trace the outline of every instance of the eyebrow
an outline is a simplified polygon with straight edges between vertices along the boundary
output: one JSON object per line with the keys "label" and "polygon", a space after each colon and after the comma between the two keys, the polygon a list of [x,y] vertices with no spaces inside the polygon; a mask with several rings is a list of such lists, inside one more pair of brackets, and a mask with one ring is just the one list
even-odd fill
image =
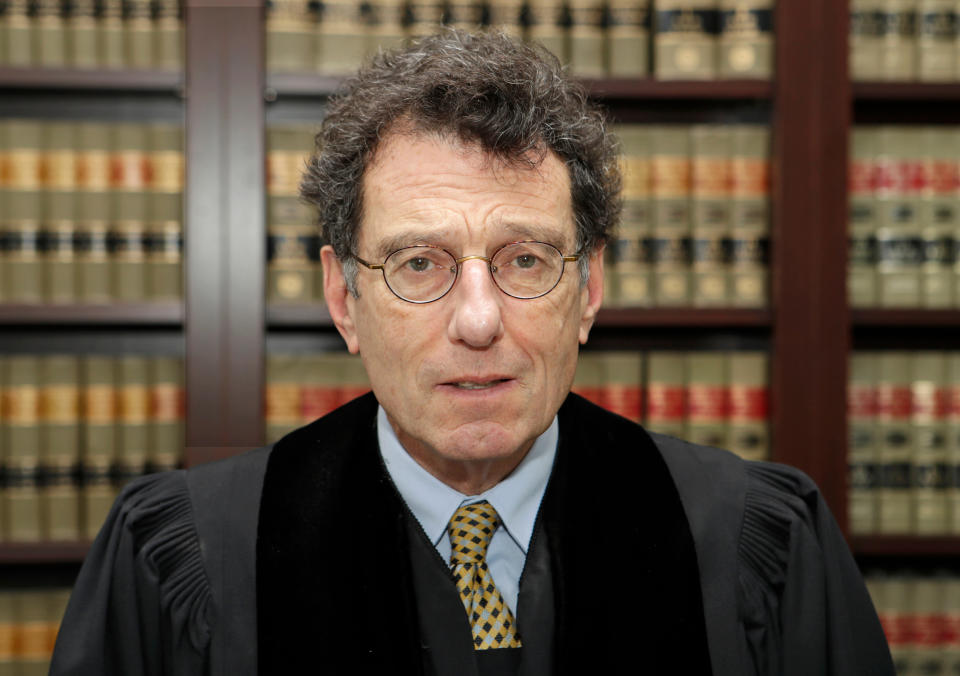
{"label": "eyebrow", "polygon": [[[424,229],[416,229],[412,228],[395,233],[379,241],[376,246],[375,253],[379,260],[383,260],[393,252],[406,247],[420,245],[430,245],[450,248],[454,237],[450,228]],[[505,244],[509,241],[531,240],[547,242],[562,248],[568,246],[562,234],[552,227],[526,223],[510,222],[496,224],[506,236],[501,244]]]}

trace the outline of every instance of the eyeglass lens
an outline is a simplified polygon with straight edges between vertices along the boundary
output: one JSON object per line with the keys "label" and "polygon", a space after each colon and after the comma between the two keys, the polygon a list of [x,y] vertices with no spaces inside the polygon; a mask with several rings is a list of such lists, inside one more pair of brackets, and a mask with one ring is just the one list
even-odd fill
{"label": "eyeglass lens", "polygon": [[[533,298],[547,293],[558,283],[563,271],[562,253],[551,245],[539,242],[520,242],[508,245],[496,252],[491,262],[491,271],[495,282],[502,291],[517,298]],[[402,298],[416,302],[428,302],[444,295],[452,286],[456,279],[457,261],[452,255],[441,249],[424,246],[415,246],[398,250],[388,257],[384,265],[385,279],[392,290]]]}

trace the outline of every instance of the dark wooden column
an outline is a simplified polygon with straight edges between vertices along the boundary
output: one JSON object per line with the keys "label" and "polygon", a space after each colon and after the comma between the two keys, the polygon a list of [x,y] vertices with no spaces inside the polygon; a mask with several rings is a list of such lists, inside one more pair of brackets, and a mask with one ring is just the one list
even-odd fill
{"label": "dark wooden column", "polygon": [[847,62],[848,6],[836,0],[783,0],[777,3],[777,68],[774,123],[772,293],[775,314],[772,381],[776,459],[802,468],[819,483],[841,525],[846,523],[846,417],[845,394],[849,337],[849,314],[846,298],[846,204],[847,138],[851,109]]}
{"label": "dark wooden column", "polygon": [[263,443],[264,250],[263,9],[259,0],[187,0],[187,67],[186,76],[187,158],[185,243],[186,277],[187,463],[191,465],[240,452]]}

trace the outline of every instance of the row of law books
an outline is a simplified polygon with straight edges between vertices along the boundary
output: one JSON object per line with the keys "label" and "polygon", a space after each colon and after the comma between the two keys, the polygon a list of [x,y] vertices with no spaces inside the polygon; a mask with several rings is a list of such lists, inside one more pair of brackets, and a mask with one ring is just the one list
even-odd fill
{"label": "row of law books", "polygon": [[622,416],[641,423],[650,430],[701,444],[729,449],[748,460],[767,460],[769,453],[769,413],[768,356],[762,352],[684,352],[662,351],[640,352],[609,351],[581,353],[572,391]]}
{"label": "row of law books", "polygon": [[274,443],[291,430],[311,422],[370,390],[368,377],[359,357],[343,352],[318,353],[271,354],[267,356],[265,404],[265,416],[267,443]]}
{"label": "row of law books", "polygon": [[166,123],[63,122],[0,118],[0,302],[37,304],[94,303],[180,299],[182,295],[182,197],[184,177],[183,127]]}
{"label": "row of law books", "polygon": [[941,308],[960,307],[960,173],[960,126],[861,126],[852,130],[848,180],[849,190],[849,248],[848,293],[853,307],[910,307]]}
{"label": "row of law books", "polygon": [[272,303],[289,303],[298,304],[318,302],[322,299],[322,271],[320,263],[321,238],[315,209],[299,198],[299,186],[307,162],[314,148],[317,125],[313,123],[268,126],[266,133],[267,167],[267,300]]}
{"label": "row of law books", "polygon": [[960,80],[960,34],[957,24],[960,10],[954,0],[850,0],[849,49],[849,66],[851,78],[856,81],[897,81],[950,82]]}
{"label": "row of law books", "polygon": [[100,527],[120,487],[130,479],[148,472],[176,468],[182,461],[184,418],[183,366],[181,357],[134,355],[116,357],[96,355],[17,355],[0,356],[0,517],[0,542],[72,541],[93,537]]}
{"label": "row of law books", "polygon": [[960,673],[960,580],[955,569],[950,571],[942,570],[924,574],[907,571],[865,570],[864,578],[884,631],[898,676],[915,676],[941,674],[945,676]]}
{"label": "row of law books", "polygon": [[608,306],[717,306],[762,307],[768,303],[769,215],[770,170],[769,165],[769,127],[758,125],[617,125],[613,130],[620,139],[624,207],[620,227],[607,248],[605,300]]}
{"label": "row of law books", "polygon": [[850,531],[855,534],[898,534],[927,535],[960,534],[960,352],[926,351],[916,352],[883,351],[879,352],[855,352],[851,355],[848,390],[849,467],[848,508]]}
{"label": "row of law books", "polygon": [[0,66],[54,68],[97,69],[153,69],[175,71],[182,69],[183,53],[183,0],[7,0],[0,4]]}
{"label": "row of law books", "polygon": [[68,588],[0,588],[0,674],[7,676],[47,676],[55,642],[72,590]]}
{"label": "row of law books", "polygon": [[373,3],[356,0],[328,0],[320,4],[306,0],[270,0],[267,15],[267,67],[269,71],[315,71],[335,75],[351,73],[377,49],[394,47],[406,38],[433,33],[446,26],[470,30],[494,29],[543,44],[579,77],[655,77],[661,79],[770,79],[773,69],[773,0],[379,0]]}

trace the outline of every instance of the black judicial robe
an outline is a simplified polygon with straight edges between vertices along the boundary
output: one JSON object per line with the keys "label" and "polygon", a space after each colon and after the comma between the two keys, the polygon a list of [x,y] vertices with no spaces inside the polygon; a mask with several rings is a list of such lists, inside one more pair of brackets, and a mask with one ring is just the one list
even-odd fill
{"label": "black judicial robe", "polygon": [[[409,518],[378,456],[375,428],[376,400],[370,394],[266,447],[220,463],[139,478],[124,489],[83,565],[57,641],[51,673],[114,676],[166,675],[341,674],[422,674],[425,641],[419,629],[406,530]],[[537,523],[546,533],[554,607],[552,655],[555,673],[682,673],[811,675],[894,674],[878,619],[845,542],[814,484],[802,472],[777,464],[745,462],[729,453],[650,433],[571,394],[559,412],[560,436],[557,457]]]}

